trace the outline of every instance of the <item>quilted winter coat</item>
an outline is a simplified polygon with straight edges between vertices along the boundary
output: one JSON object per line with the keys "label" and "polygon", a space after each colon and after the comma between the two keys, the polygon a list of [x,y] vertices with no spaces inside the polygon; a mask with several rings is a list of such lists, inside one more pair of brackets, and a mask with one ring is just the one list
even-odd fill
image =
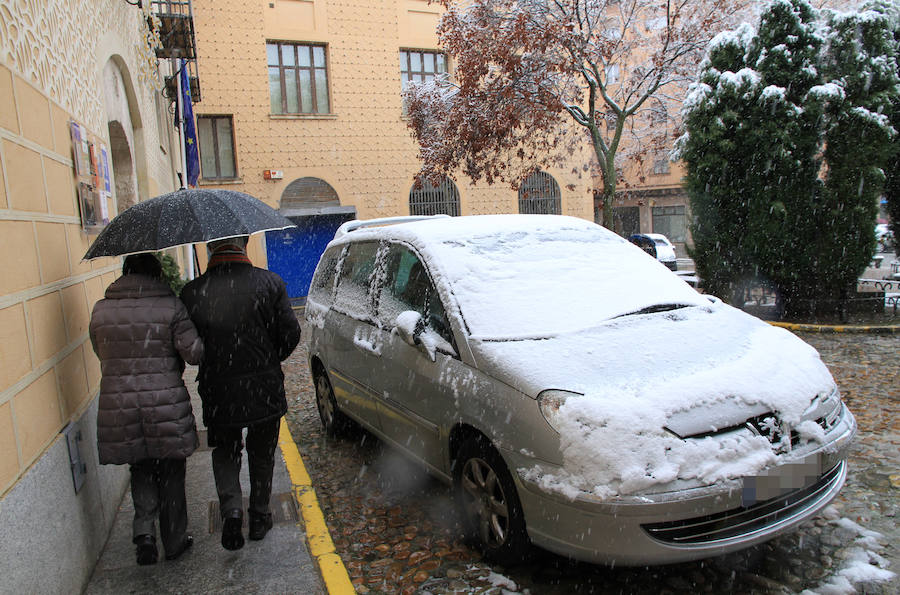
{"label": "quilted winter coat", "polygon": [[102,374],[97,423],[99,459],[101,464],[132,464],[144,459],[171,458],[186,458],[198,447],[198,438],[189,395],[182,378],[185,363],[198,364],[203,356],[203,344],[181,301],[163,281],[138,274],[129,274],[119,278],[107,288],[104,299],[97,302],[93,310],[89,329],[93,348],[100,360]]}

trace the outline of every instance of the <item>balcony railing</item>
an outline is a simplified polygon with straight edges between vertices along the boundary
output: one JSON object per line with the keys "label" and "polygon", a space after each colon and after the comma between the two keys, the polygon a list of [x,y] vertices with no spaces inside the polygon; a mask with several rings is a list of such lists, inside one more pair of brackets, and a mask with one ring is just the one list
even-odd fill
{"label": "balcony railing", "polygon": [[[159,37],[162,45],[156,49],[157,58],[173,60],[173,72],[177,71],[181,59],[185,59],[187,63],[192,101],[200,102],[200,88],[196,62],[197,58],[191,0],[150,0],[150,10],[159,20]],[[173,76],[167,76],[165,80],[165,93],[167,97],[174,98],[177,94],[177,82]]]}

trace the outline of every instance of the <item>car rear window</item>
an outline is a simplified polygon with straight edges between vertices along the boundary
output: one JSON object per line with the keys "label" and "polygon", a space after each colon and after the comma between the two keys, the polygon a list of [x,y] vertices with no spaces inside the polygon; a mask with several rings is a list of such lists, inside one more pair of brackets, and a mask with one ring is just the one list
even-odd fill
{"label": "car rear window", "polygon": [[308,299],[326,305],[330,304],[335,283],[335,275],[342,250],[343,247],[335,247],[328,250],[323,254],[317,267],[309,289]]}
{"label": "car rear window", "polygon": [[363,316],[370,314],[370,300],[371,288],[374,282],[373,274],[378,246],[378,242],[359,242],[350,244],[348,250],[341,263],[337,288],[334,300],[334,306],[348,314]]}

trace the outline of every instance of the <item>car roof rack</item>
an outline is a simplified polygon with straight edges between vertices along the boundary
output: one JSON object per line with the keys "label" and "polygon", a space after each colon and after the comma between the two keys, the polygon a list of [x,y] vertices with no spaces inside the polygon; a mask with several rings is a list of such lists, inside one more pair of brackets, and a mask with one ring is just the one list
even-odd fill
{"label": "car roof rack", "polygon": [[448,218],[451,216],[444,214],[437,214],[435,215],[424,215],[402,216],[388,217],[365,220],[353,220],[342,223],[335,233],[334,239],[337,239],[355,230],[360,229],[388,225],[418,221]]}

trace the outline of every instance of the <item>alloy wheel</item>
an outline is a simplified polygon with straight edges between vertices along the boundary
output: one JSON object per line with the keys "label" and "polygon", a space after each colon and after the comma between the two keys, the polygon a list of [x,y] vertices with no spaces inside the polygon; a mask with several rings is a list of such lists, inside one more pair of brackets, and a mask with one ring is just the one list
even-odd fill
{"label": "alloy wheel", "polygon": [[496,473],[487,462],[479,458],[470,458],[465,464],[461,478],[461,483],[465,496],[465,509],[472,519],[482,542],[490,547],[499,547],[506,541],[509,531],[509,514],[506,496]]}

